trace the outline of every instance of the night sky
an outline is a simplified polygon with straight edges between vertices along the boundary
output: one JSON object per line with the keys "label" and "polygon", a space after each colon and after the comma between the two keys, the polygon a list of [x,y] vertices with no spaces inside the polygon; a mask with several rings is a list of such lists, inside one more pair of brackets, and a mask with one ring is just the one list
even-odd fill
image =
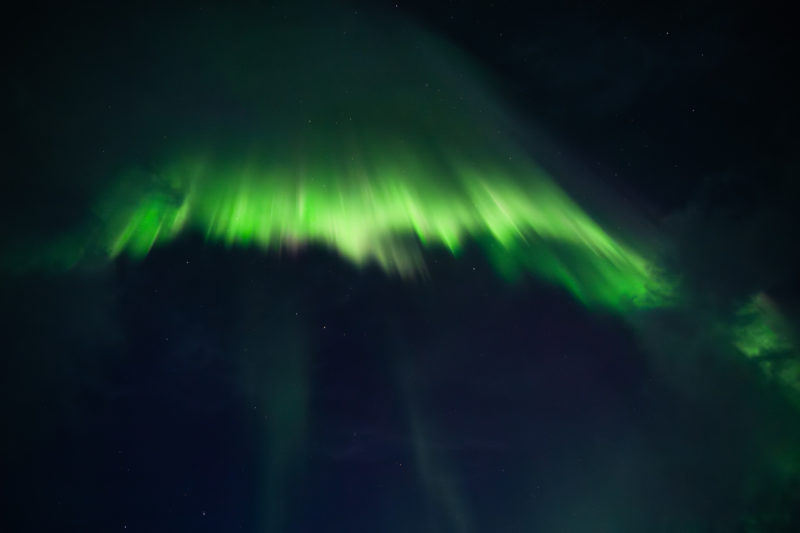
{"label": "night sky", "polygon": [[800,284],[797,48],[793,18],[779,5],[720,2],[469,2],[299,1],[213,5],[108,4],[105,8],[32,6],[5,19],[3,175],[0,179],[0,423],[0,531],[508,533],[513,532],[800,532]]}

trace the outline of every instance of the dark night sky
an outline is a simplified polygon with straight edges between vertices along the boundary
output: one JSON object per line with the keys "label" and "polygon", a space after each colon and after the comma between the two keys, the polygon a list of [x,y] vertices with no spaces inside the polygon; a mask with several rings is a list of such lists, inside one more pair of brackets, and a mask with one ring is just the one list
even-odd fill
{"label": "dark night sky", "polygon": [[[761,4],[601,2],[400,2],[341,2],[329,11],[252,2],[226,12],[320,23],[332,11],[376,27],[401,17],[449,40],[484,68],[521,121],[530,125],[536,158],[553,171],[578,201],[593,209],[595,187],[626,200],[661,237],[667,264],[691,296],[680,311],[655,311],[628,319],[582,306],[565,291],[531,277],[512,284],[497,276],[479,249],[468,246],[457,258],[444,251],[426,251],[428,277],[410,281],[387,275],[374,265],[359,269],[329,251],[312,247],[295,255],[216,246],[188,233],[140,261],[127,258],[60,271],[1,272],[0,415],[5,436],[0,451],[0,531],[493,532],[798,531],[800,523],[800,414],[788,395],[745,360],[716,349],[709,325],[758,291],[766,291],[794,324],[800,313],[796,235],[798,88],[793,20],[785,8]],[[119,112],[109,102],[130,102],[138,87],[172,83],[191,88],[191,65],[168,76],[151,63],[184,21],[216,9],[210,5],[113,7],[102,9],[35,7],[6,20],[4,176],[0,180],[0,244],[38,243],[85,216],[101,171],[122,163],[146,164],[159,145],[147,135],[158,117]],[[179,102],[142,102],[142,110],[176,107],[181,123],[163,125],[171,135],[214,120],[210,106],[185,115]]]}

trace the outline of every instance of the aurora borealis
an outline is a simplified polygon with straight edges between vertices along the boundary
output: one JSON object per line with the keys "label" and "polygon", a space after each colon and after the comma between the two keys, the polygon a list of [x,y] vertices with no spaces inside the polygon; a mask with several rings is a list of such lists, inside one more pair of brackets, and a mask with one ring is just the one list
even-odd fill
{"label": "aurora borealis", "polygon": [[[320,243],[331,247],[358,265],[374,260],[386,270],[406,275],[419,274],[424,268],[419,251],[412,244],[416,239],[426,247],[441,246],[455,252],[469,239],[481,239],[498,248],[499,261],[520,257],[526,268],[567,287],[580,300],[612,306],[651,305],[664,296],[652,266],[646,260],[608,235],[534,165],[525,161],[511,169],[489,167],[484,171],[471,169],[455,175],[455,183],[437,187],[437,173],[409,154],[405,160],[396,156],[371,164],[375,176],[366,172],[361,180],[347,172],[327,179],[308,178],[308,186],[290,173],[252,171],[253,177],[206,168],[203,164],[182,166],[168,172],[166,178],[201,174],[187,186],[187,193],[148,193],[123,219],[110,239],[109,253],[113,258],[124,251],[141,258],[156,244],[171,241],[185,228],[205,234],[209,241],[235,245],[255,245],[268,249]],[[308,171],[311,176],[326,176],[334,171],[323,166]],[[456,171],[442,167],[438,174]]]}
{"label": "aurora borealis", "polygon": [[[253,245],[272,251],[312,244],[324,244],[360,266],[375,261],[385,270],[407,276],[423,274],[425,267],[420,248],[444,247],[455,253],[470,239],[482,242],[504,276],[527,271],[563,286],[585,304],[621,308],[661,305],[673,290],[653,260],[594,221],[528,153],[529,136],[479,67],[442,39],[409,24],[392,27],[384,37],[370,27],[341,32],[325,27],[292,31],[279,27],[253,41],[232,41],[224,26],[215,30],[223,46],[208,53],[213,58],[192,74],[202,82],[222,84],[232,102],[246,102],[246,116],[225,117],[213,125],[171,135],[147,166],[114,168],[91,201],[92,221],[76,224],[76,232],[53,244],[56,263],[74,265],[85,254],[113,258],[123,253],[142,258],[156,245],[168,243],[185,231],[201,233],[208,241],[230,245]],[[328,68],[310,71],[304,65],[325,56]],[[411,41],[411,54],[398,54]],[[287,62],[284,51],[292,50],[293,61]]]}
{"label": "aurora borealis", "polygon": [[800,355],[798,347],[798,299],[793,127],[781,117],[796,116],[787,29],[759,9],[672,4],[664,9],[619,3],[570,5],[332,1],[253,2],[242,5],[150,6],[33,10],[15,22],[4,94],[12,137],[4,147],[7,177],[0,184],[0,318],[5,327],[0,390],[5,439],[1,474],[10,510],[0,520],[2,531],[57,530],[451,533],[677,531],[793,531],[800,522]]}

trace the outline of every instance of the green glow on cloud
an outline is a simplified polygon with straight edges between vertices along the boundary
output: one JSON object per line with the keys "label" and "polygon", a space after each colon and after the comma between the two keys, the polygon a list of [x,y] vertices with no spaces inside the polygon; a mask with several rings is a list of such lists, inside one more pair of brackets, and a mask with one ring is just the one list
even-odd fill
{"label": "green glow on cloud", "polygon": [[736,313],[739,322],[734,328],[734,345],[745,355],[751,358],[767,355],[772,352],[779,352],[790,350],[792,346],[784,332],[785,328],[781,315],[774,303],[764,293],[759,293]]}
{"label": "green glow on cloud", "polygon": [[[730,328],[734,346],[743,354],[757,363],[766,376],[778,382],[796,395],[800,392],[800,363],[791,335],[791,327],[774,302],[765,293],[758,293],[736,313],[735,321]],[[795,399],[800,400],[798,395]]]}

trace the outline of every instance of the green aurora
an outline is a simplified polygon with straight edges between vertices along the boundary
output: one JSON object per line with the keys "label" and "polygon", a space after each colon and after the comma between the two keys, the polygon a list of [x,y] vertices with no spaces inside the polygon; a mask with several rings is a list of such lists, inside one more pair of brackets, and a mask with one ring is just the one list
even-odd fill
{"label": "green aurora", "polygon": [[[104,265],[125,257],[137,260],[188,235],[201,236],[212,246],[259,248],[268,254],[302,253],[301,248],[321,246],[362,268],[376,265],[389,276],[425,278],[427,251],[444,250],[456,255],[471,244],[481,248],[498,275],[512,283],[529,275],[561,288],[589,309],[614,313],[634,325],[638,313],[667,308],[694,317],[693,296],[684,292],[680,272],[668,272],[658,254],[662,243],[635,237],[638,228],[615,225],[597,214],[618,207],[593,205],[564,184],[560,172],[541,163],[529,140],[527,127],[504,102],[491,76],[441,39],[406,25],[386,27],[349,26],[334,18],[308,28],[277,25],[269,31],[238,31],[245,24],[219,13],[213,25],[186,23],[180,38],[160,43],[171,31],[154,31],[149,57],[159,57],[150,75],[160,82],[130,91],[130,105],[108,134],[138,147],[144,158],[115,154],[115,164],[90,170],[88,207],[69,227],[47,239],[34,239],[3,257],[2,267],[20,271],[43,268],[76,269],[95,262]],[[266,449],[262,465],[263,530],[282,530],[294,510],[281,508],[281,501],[302,483],[312,399],[306,329],[264,327],[294,313],[289,309],[276,309],[268,283],[242,295],[241,354],[251,346],[266,346],[265,352],[241,357],[245,388],[267,423],[255,439]],[[719,321],[719,348],[750,364],[800,404],[800,366],[790,325],[767,295],[760,293]],[[472,531],[469,505],[443,453],[435,448],[435,427],[408,369],[401,368],[401,382],[421,488],[440,513],[436,519],[454,531]],[[785,470],[795,476],[799,468],[792,463]],[[681,340],[677,354],[689,344]]]}
{"label": "green aurora", "polygon": [[[181,38],[143,44],[156,59],[149,73],[161,83],[134,85],[128,104],[114,122],[98,117],[109,136],[132,140],[147,157],[128,158],[128,164],[92,167],[86,189],[92,191],[85,217],[51,238],[29,240],[5,256],[3,267],[18,270],[47,267],[71,268],[91,261],[107,262],[123,255],[139,259],[185,234],[202,235],[212,245],[258,247],[270,253],[293,251],[305,246],[324,246],[359,266],[378,264],[385,272],[406,277],[425,276],[425,250],[441,248],[456,254],[471,241],[482,248],[498,274],[512,281],[528,274],[562,287],[587,307],[627,314],[643,308],[691,307],[692,295],[682,294],[680,272],[666,272],[658,255],[661,237],[635,238],[638,229],[596,218],[597,211],[612,212],[620,206],[580,206],[559,177],[536,161],[528,127],[506,103],[492,76],[444,40],[409,24],[354,25],[350,18],[323,11],[318,20],[295,26],[280,24],[252,32],[240,17],[219,11],[212,26],[200,15],[181,29]],[[793,351],[787,327],[774,328],[763,307],[747,304],[725,327],[730,345],[749,358],[777,347]]]}
{"label": "green aurora", "polygon": [[[125,252],[141,258],[155,245],[167,243],[186,229],[203,233],[209,241],[235,245],[254,245],[269,249],[293,248],[307,243],[328,246],[360,266],[374,260],[385,270],[406,276],[425,272],[418,244],[427,247],[446,247],[455,254],[468,238],[484,243],[504,275],[512,275],[516,265],[563,286],[582,302],[618,308],[659,304],[669,291],[646,259],[607,233],[530,161],[474,162],[464,157],[449,168],[435,168],[431,162],[409,150],[396,149],[392,158],[353,162],[352,168],[312,168],[305,179],[296,168],[282,171],[263,167],[238,172],[200,163],[179,165],[165,173],[170,183],[181,182],[184,176],[191,176],[189,183],[177,191],[149,193],[128,210],[114,213],[105,245],[111,258]],[[437,176],[447,172],[456,176],[444,186]]]}
{"label": "green aurora", "polygon": [[[143,257],[155,246],[164,245],[185,232],[204,235],[209,242],[280,250],[322,244],[361,266],[374,262],[388,272],[409,276],[424,274],[423,249],[441,247],[456,253],[469,240],[480,243],[502,276],[514,278],[526,271],[565,288],[587,306],[620,309],[665,305],[673,291],[642,243],[629,243],[595,221],[533,157],[529,129],[503,100],[492,76],[443,39],[405,23],[364,26],[333,14],[297,27],[279,24],[251,32],[241,30],[243,20],[217,12],[215,25],[186,23],[179,39],[148,43],[158,61],[148,68],[159,81],[136,91],[124,112],[132,115],[101,127],[124,125],[113,137],[144,136],[135,159],[115,158],[92,183],[91,217],[30,262],[73,265],[89,258]],[[154,117],[142,133],[143,117]]]}

